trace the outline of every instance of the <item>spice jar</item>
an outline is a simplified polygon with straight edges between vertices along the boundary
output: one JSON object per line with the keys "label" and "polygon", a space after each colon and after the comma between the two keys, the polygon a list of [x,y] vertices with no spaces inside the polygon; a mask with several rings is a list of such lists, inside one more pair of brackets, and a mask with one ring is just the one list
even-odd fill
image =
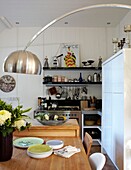
{"label": "spice jar", "polygon": [[65,82],[65,76],[62,76],[61,79],[62,82]]}
{"label": "spice jar", "polygon": [[62,78],[61,76],[58,76],[58,82],[61,82]]}
{"label": "spice jar", "polygon": [[53,77],[53,82],[58,82],[58,77],[59,76],[55,75]]}

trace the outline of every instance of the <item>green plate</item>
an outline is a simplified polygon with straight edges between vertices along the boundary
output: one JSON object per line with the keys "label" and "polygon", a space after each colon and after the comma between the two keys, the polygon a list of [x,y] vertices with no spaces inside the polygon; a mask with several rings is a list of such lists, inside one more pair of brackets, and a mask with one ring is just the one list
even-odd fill
{"label": "green plate", "polygon": [[52,150],[52,148],[48,145],[36,144],[38,145],[31,146],[28,148],[28,152],[35,154],[43,154],[44,152],[48,152]]}
{"label": "green plate", "polygon": [[13,145],[16,147],[23,148],[28,148],[30,146],[37,144],[43,144],[44,140],[42,138],[32,137],[24,137],[22,138],[18,138],[13,141]]}

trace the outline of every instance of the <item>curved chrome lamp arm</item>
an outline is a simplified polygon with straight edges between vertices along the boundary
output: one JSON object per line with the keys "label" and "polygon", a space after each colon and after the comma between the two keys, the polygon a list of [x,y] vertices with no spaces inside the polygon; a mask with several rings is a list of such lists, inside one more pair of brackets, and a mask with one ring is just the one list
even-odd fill
{"label": "curved chrome lamp arm", "polygon": [[10,54],[6,60],[5,59],[4,67],[4,71],[7,72],[21,73],[28,74],[41,74],[42,66],[40,62],[40,61],[36,55],[26,50],[37,37],[48,28],[55,23],[64,18],[75,13],[91,9],[99,8],[104,7],[120,8],[131,9],[131,7],[130,5],[120,4],[98,4],[94,5],[88,6],[81,8],[77,9],[63,15],[55,19],[49,23],[36,33],[28,43],[25,48],[25,49],[20,51],[16,51]]}
{"label": "curved chrome lamp arm", "polygon": [[76,13],[79,12],[84,11],[90,9],[105,7],[108,7],[121,8],[131,9],[131,6],[130,5],[118,4],[98,4],[96,5],[88,6],[74,10],[59,17],[55,19],[49,23],[36,33],[28,43],[25,48],[24,50],[26,50],[37,37],[44,31],[52,25],[59,21],[60,20],[66,17]]}

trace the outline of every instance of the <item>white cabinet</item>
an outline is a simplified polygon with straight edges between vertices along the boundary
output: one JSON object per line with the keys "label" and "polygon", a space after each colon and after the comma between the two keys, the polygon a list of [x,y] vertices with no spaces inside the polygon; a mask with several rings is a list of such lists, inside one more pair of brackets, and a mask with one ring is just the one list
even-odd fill
{"label": "white cabinet", "polygon": [[114,55],[106,61],[103,64],[102,79],[102,113],[102,146],[116,166],[119,170],[128,170],[128,162],[127,160],[131,159],[131,158],[127,157],[127,147],[126,145],[128,140],[131,139],[131,131],[130,133],[131,125],[131,49],[123,49]]}

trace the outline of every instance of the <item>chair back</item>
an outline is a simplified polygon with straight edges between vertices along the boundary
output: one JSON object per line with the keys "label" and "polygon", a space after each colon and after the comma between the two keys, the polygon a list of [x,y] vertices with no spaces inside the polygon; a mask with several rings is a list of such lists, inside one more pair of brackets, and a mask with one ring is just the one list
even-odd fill
{"label": "chair back", "polygon": [[89,158],[91,148],[93,141],[92,137],[86,132],[85,133],[83,144],[87,155]]}
{"label": "chair back", "polygon": [[94,153],[89,156],[89,160],[92,170],[102,170],[105,164],[106,160],[106,158],[104,154],[102,153]]}

